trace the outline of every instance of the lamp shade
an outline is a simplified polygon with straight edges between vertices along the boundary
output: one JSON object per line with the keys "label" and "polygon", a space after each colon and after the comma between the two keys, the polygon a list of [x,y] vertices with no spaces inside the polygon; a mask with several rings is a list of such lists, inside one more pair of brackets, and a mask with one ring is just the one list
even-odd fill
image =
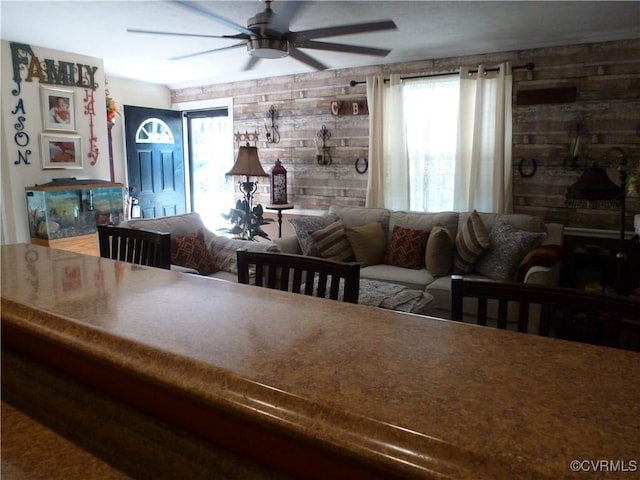
{"label": "lamp shade", "polygon": [[580,200],[588,202],[596,202],[617,200],[623,193],[623,189],[618,185],[612,182],[604,169],[596,166],[592,166],[584,171],[578,180],[568,188],[565,197],[568,200]]}
{"label": "lamp shade", "polygon": [[232,168],[226,175],[247,176],[269,176],[264,170],[260,163],[257,152],[257,146],[240,146],[236,160]]}

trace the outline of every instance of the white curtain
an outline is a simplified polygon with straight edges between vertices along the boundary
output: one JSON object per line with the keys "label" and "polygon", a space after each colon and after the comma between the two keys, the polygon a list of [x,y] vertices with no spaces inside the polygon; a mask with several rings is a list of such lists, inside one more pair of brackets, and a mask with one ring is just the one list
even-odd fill
{"label": "white curtain", "polygon": [[512,209],[512,170],[511,135],[512,115],[511,108],[512,86],[511,66],[507,63],[500,65],[497,75],[486,74],[483,66],[479,66],[477,76],[469,76],[469,68],[462,68],[460,74],[460,90],[458,134],[454,188],[455,194],[454,207],[455,211],[469,211],[475,209],[486,212],[509,213]]}
{"label": "white curtain", "polygon": [[366,200],[366,207],[382,207],[397,210],[405,210],[409,208],[409,167],[403,117],[402,87],[399,75],[392,75],[387,83],[381,76],[367,77],[366,87],[369,112],[369,153],[368,182]]}

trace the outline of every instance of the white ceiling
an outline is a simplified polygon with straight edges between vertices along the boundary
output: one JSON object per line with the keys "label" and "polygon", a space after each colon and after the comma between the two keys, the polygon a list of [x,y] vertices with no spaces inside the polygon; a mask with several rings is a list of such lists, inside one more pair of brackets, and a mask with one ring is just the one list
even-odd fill
{"label": "white ceiling", "polygon": [[[552,46],[635,38],[640,37],[640,2],[588,1],[567,2],[555,1],[490,2],[480,1],[330,1],[309,1],[290,24],[291,31],[388,19],[395,21],[399,30],[317,39],[327,41],[393,49],[386,58],[308,50],[306,52],[332,68],[341,68]],[[172,62],[169,58],[231,45],[236,40],[135,34],[126,32],[127,28],[220,35],[232,35],[238,32],[168,1],[152,0],[124,1],[64,1],[0,0],[1,39],[103,58],[106,75],[162,84],[175,88],[307,72],[313,69],[292,58],[261,60],[253,70],[242,71],[249,56],[243,47]],[[264,9],[264,2],[257,0],[235,1],[198,1],[198,5],[241,25],[246,25],[247,19]],[[275,0],[272,8],[277,12],[279,2]]]}

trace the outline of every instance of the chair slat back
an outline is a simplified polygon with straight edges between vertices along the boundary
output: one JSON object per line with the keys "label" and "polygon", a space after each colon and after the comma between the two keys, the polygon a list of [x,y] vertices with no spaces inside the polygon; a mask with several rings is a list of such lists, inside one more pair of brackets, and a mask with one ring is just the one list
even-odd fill
{"label": "chair slat back", "polygon": [[124,262],[169,269],[171,264],[171,252],[170,233],[133,229],[108,225],[98,225],[98,232],[99,248],[101,257],[119,260]]}
{"label": "chair slat back", "polygon": [[[359,294],[360,265],[354,262],[344,263],[313,257],[273,252],[257,252],[244,249],[237,250],[238,282],[248,284],[308,295],[339,300],[342,286],[342,300],[346,302],[357,303]],[[249,274],[253,270],[255,275]]]}
{"label": "chair slat back", "polygon": [[[627,334],[636,335],[640,332],[640,302],[630,298],[565,288],[556,288],[512,282],[497,282],[469,279],[453,275],[451,286],[452,301],[451,308],[452,320],[463,321],[464,315],[463,303],[465,298],[473,298],[477,300],[476,320],[479,325],[488,325],[488,305],[490,301],[497,301],[497,328],[507,329],[509,304],[517,304],[518,308],[517,328],[518,332],[528,332],[532,309],[538,308],[540,320],[537,334],[547,336],[552,333],[557,337],[616,347],[620,346],[622,329],[627,328]],[[633,342],[632,350],[637,348],[637,337]]]}

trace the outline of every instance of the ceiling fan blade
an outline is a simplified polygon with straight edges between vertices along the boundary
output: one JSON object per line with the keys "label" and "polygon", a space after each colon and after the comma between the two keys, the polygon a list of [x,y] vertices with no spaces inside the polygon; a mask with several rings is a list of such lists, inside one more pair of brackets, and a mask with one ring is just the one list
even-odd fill
{"label": "ceiling fan blade", "polygon": [[238,31],[246,35],[253,35],[253,32],[246,27],[238,24],[234,22],[209,11],[201,8],[195,5],[190,2],[179,0],[173,0],[172,4],[173,3],[200,15],[211,19],[214,21]]}
{"label": "ceiling fan blade", "polygon": [[163,35],[178,36],[191,37],[212,38],[227,39],[245,39],[249,38],[248,35],[241,34],[230,36],[223,35],[223,36],[216,35],[198,34],[186,33],[174,32],[156,31],[152,30],[130,29],[128,27],[127,32],[132,33],[150,34]]}
{"label": "ceiling fan blade", "polygon": [[295,1],[285,1],[283,2],[278,2],[277,13],[275,10],[272,14],[267,28],[269,32],[272,32],[278,34],[288,34],[291,21],[299,12],[304,5],[303,2]]}
{"label": "ceiling fan blade", "polygon": [[294,46],[290,45],[289,50],[289,56],[290,56],[308,65],[317,70],[326,70],[328,67],[320,62],[294,47]]}
{"label": "ceiling fan blade", "polygon": [[295,32],[292,32],[286,37],[291,41],[303,40],[352,34],[371,32],[376,31],[397,29],[396,24],[391,20],[385,20],[381,21],[347,25],[314,29]]}
{"label": "ceiling fan blade", "polygon": [[358,54],[380,56],[386,56],[392,51],[388,49],[383,49],[353,45],[331,43],[327,42],[311,41],[301,41],[299,42],[295,42],[295,47],[300,48],[307,48],[321,50],[341,52]]}
{"label": "ceiling fan blade", "polygon": [[246,42],[241,42],[230,46],[219,48],[209,50],[190,54],[169,58],[169,60],[180,60],[193,57],[207,54],[231,49],[243,46],[246,46]]}
{"label": "ceiling fan blade", "polygon": [[249,59],[242,70],[247,71],[251,69],[257,64],[260,59],[259,57],[252,56],[251,55]]}

